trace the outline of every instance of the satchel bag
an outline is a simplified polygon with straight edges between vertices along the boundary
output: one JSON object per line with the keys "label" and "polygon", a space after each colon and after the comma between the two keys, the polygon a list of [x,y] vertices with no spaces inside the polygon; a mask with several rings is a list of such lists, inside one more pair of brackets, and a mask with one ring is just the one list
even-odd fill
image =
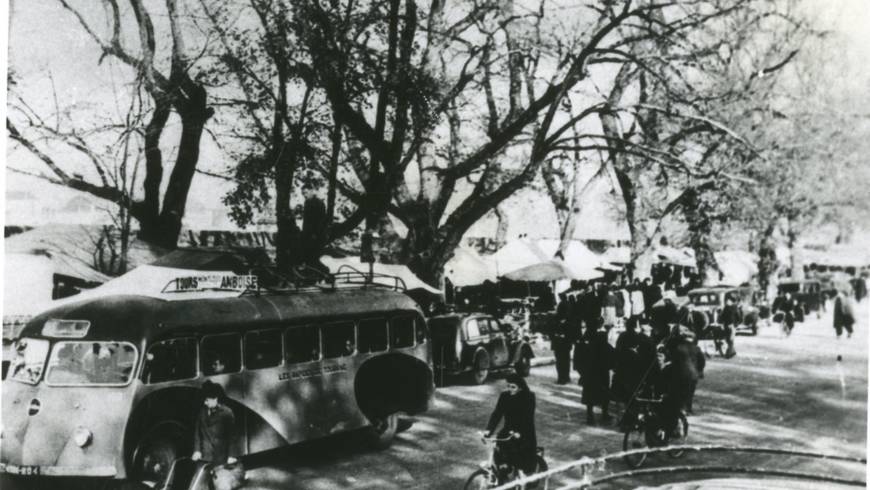
{"label": "satchel bag", "polygon": [[245,470],[242,462],[235,462],[235,463],[216,466],[212,471],[212,482],[214,490],[236,490],[242,488],[245,482]]}

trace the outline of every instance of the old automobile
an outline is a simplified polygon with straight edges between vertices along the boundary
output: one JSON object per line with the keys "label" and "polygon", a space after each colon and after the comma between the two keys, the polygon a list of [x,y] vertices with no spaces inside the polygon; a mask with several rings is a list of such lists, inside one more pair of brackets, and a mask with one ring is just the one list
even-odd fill
{"label": "old automobile", "polygon": [[434,317],[429,320],[433,361],[437,383],[442,384],[449,378],[463,375],[474,384],[483,384],[491,371],[497,370],[514,369],[519,374],[528,375],[532,353],[527,341],[519,337],[519,332],[489,315],[477,313],[473,314],[451,314]]}
{"label": "old automobile", "polygon": [[718,326],[722,324],[721,317],[727,299],[731,299],[735,302],[740,320],[737,326],[737,331],[748,331],[753,335],[757,335],[759,319],[765,315],[766,308],[756,304],[758,297],[753,288],[746,287],[716,286],[712,287],[694,289],[688,293],[691,301],[697,311],[702,311],[706,313],[709,325]]}

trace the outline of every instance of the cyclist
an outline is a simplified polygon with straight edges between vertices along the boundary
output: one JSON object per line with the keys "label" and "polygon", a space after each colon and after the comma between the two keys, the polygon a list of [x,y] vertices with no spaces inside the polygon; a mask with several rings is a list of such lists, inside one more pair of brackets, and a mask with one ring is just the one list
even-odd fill
{"label": "cyclist", "polygon": [[537,445],[534,420],[535,406],[535,395],[530,391],[526,382],[520,375],[512,374],[506,377],[507,390],[501,394],[487,424],[485,437],[492,437],[500,422],[504,419],[503,426],[496,436],[501,439],[510,437],[513,432],[514,438],[498,443],[496,457],[498,466],[506,463],[520,470],[527,475],[535,472],[536,460],[536,449]]}

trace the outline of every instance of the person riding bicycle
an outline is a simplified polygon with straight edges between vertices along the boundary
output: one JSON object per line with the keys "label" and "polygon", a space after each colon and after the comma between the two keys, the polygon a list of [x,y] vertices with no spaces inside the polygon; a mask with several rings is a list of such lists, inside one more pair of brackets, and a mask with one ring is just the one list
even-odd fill
{"label": "person riding bicycle", "polygon": [[663,427],[666,431],[674,437],[682,437],[676,433],[680,413],[684,411],[690,411],[694,392],[698,382],[702,375],[704,360],[693,340],[691,335],[682,334],[676,328],[669,340],[657,354],[657,368],[653,380],[656,392],[663,396],[659,411]]}
{"label": "person riding bicycle", "polygon": [[506,376],[507,390],[500,394],[496,406],[489,419],[486,429],[485,437],[491,437],[503,418],[503,426],[496,436],[500,439],[508,439],[513,432],[514,437],[498,443],[497,464],[506,463],[519,469],[527,475],[535,472],[536,460],[536,449],[537,445],[534,420],[535,406],[535,395],[530,391],[526,382],[521,376],[514,374]]}

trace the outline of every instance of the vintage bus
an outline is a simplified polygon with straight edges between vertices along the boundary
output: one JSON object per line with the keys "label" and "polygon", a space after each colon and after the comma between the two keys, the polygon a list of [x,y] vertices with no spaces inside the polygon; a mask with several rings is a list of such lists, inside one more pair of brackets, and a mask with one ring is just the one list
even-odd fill
{"label": "vintage bus", "polygon": [[3,387],[2,408],[3,431],[0,470],[8,475],[28,475],[44,477],[85,476],[160,482],[176,458],[191,455],[195,415],[202,404],[200,389],[206,379],[222,386],[236,418],[236,454],[244,455],[356,429],[368,430],[375,444],[386,447],[396,432],[398,413],[417,414],[426,410],[435,392],[426,324],[418,305],[402,292],[372,285],[349,287],[336,286],[289,291],[204,291],[189,287],[197,280],[178,279],[175,291],[149,296],[108,296],[64,305],[36,316],[23,328]]}

